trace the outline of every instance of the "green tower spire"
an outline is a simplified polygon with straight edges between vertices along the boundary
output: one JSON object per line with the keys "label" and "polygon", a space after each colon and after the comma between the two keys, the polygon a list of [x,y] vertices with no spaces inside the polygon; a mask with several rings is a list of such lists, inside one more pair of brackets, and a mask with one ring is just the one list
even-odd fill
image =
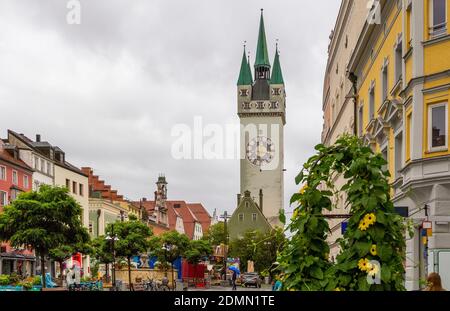
{"label": "green tower spire", "polygon": [[263,9],[261,9],[259,32],[257,45],[257,49],[255,61],[255,67],[260,66],[266,66],[270,67],[270,63],[269,61],[267,45],[265,31],[263,15]]}
{"label": "green tower spire", "polygon": [[242,60],[240,70],[240,72],[237,84],[238,86],[251,85],[253,82],[252,75],[249,64],[246,55],[245,45],[244,48]]}
{"label": "green tower spire", "polygon": [[270,84],[284,84],[284,82],[281,67],[279,59],[278,44],[276,46],[276,50],[275,55],[273,68],[271,78]]}

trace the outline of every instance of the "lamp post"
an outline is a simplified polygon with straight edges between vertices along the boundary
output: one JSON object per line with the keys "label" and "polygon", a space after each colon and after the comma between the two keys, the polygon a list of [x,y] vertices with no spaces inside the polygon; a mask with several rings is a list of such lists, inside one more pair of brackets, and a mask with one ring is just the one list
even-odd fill
{"label": "lamp post", "polygon": [[219,217],[223,219],[224,219],[224,227],[225,243],[224,252],[223,269],[224,281],[226,281],[227,266],[228,250],[229,239],[228,232],[227,223],[231,216],[228,215],[227,211],[224,211],[224,214]]}
{"label": "lamp post", "polygon": [[[164,243],[162,248],[165,252],[165,257],[167,261],[168,259],[168,252],[175,248],[177,246],[165,243]],[[173,261],[171,261],[171,265],[172,285],[172,292],[173,290],[174,292],[176,283],[174,279],[174,272]]]}
{"label": "lamp post", "polygon": [[112,279],[113,285],[113,289],[114,291],[117,290],[116,286],[115,267],[115,241],[118,241],[119,239],[114,232],[114,224],[111,224],[111,232],[104,238],[107,240],[111,242],[111,249],[113,257],[112,270],[112,275],[113,281]]}

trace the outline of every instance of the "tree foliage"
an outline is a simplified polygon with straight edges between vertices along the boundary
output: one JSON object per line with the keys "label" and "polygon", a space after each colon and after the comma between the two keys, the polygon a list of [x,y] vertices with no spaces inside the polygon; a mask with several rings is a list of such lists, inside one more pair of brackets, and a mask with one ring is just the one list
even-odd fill
{"label": "tree foliage", "polygon": [[149,239],[152,235],[152,230],[145,224],[137,220],[129,220],[131,221],[116,222],[113,224],[109,224],[106,229],[106,235],[113,236],[115,235],[118,239],[115,243],[115,250],[118,257],[130,258],[134,256],[138,255],[147,251],[149,246]]}
{"label": "tree foliage", "polygon": [[202,239],[207,240],[209,241],[210,245],[215,246],[217,246],[226,243],[226,235],[225,231],[224,224],[223,222],[219,222],[215,224],[211,226],[210,226],[208,230]]}
{"label": "tree foliage", "polygon": [[244,233],[243,238],[235,239],[230,243],[230,251],[229,256],[240,259],[242,269],[247,270],[247,263],[249,260],[253,261],[256,272],[264,272],[271,274],[274,267],[274,263],[276,262],[278,253],[283,247],[286,239],[282,229],[274,229],[266,233],[262,233],[259,231],[254,231],[250,230]]}
{"label": "tree foliage", "polygon": [[213,249],[209,241],[207,240],[191,240],[188,247],[185,252],[184,256],[189,263],[195,264],[208,257],[213,254]]}
{"label": "tree foliage", "polygon": [[5,207],[3,212],[0,216],[0,239],[4,241],[8,241],[15,247],[26,245],[34,249],[41,257],[43,269],[44,267],[43,262],[48,255],[50,250],[59,248],[63,246],[74,247],[88,242],[90,237],[87,231],[82,225],[81,221],[82,213],[82,208],[73,197],[71,197],[65,187],[55,187],[46,185],[42,185],[39,190],[20,194],[10,205]]}
{"label": "tree foliage", "polygon": [[185,234],[181,234],[176,231],[170,231],[162,234],[163,235],[153,237],[150,242],[150,255],[157,257],[159,262],[163,264],[172,263],[180,256],[184,256],[189,247],[190,243],[189,238]]}
{"label": "tree foliage", "polygon": [[[294,234],[279,257],[280,269],[284,274],[284,288],[288,290],[404,290],[403,284],[405,240],[404,235],[405,227],[400,216],[396,214],[390,198],[390,187],[387,179],[389,172],[382,170],[386,162],[380,154],[376,154],[356,137],[342,136],[332,147],[316,146],[317,154],[310,158],[296,178],[296,183],[304,185],[301,191],[292,195],[291,202],[296,204],[294,215],[288,229]],[[332,190],[347,192],[346,202],[351,214],[346,232],[340,242],[341,252],[337,257],[337,264],[333,265],[328,261],[329,247],[326,240],[329,227],[322,213],[323,209],[332,210],[331,197],[335,194]],[[332,180],[338,175],[343,175],[347,183],[340,189],[334,189]],[[381,273],[381,284],[369,283],[367,278]],[[371,262],[373,260],[380,264]]]}

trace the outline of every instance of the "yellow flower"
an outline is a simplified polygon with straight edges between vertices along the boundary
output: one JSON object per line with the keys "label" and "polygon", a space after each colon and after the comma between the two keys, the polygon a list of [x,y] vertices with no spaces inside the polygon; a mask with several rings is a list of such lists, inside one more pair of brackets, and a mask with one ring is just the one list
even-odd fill
{"label": "yellow flower", "polygon": [[338,287],[333,291],[341,291],[339,287]]}
{"label": "yellow flower", "polygon": [[370,264],[368,259],[366,258],[362,259],[361,258],[358,262],[358,268],[362,271],[366,271],[371,264]]}
{"label": "yellow flower", "polygon": [[360,221],[358,228],[362,231],[368,230],[367,229],[369,226],[365,220],[361,220],[363,221]]}
{"label": "yellow flower", "polygon": [[374,256],[378,255],[377,254],[377,247],[374,243],[374,246],[373,244],[370,250],[370,253]]}
{"label": "yellow flower", "polygon": [[292,216],[293,219],[297,218],[299,210],[298,208],[294,210],[293,217]]}
{"label": "yellow flower", "polygon": [[368,275],[372,277],[378,274],[380,269],[378,264],[373,264],[375,265],[371,265],[370,269],[367,269],[367,271]]}
{"label": "yellow flower", "polygon": [[364,218],[364,220],[368,225],[369,226],[375,223],[376,221],[376,217],[374,213],[369,213],[371,214],[366,214]]}
{"label": "yellow flower", "polygon": [[305,185],[301,188],[299,192],[302,194],[303,194],[308,187],[307,183],[306,185]]}

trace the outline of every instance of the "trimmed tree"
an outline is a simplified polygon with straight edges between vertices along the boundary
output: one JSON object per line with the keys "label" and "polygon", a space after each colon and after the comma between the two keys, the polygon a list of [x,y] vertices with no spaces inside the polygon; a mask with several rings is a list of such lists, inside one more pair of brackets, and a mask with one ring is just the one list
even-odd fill
{"label": "trimmed tree", "polygon": [[104,236],[100,236],[92,240],[91,245],[93,249],[92,255],[95,260],[99,263],[101,263],[105,264],[106,276],[107,280],[109,276],[109,266],[113,261],[113,257],[112,253],[111,244],[110,242],[106,240]]}
{"label": "trimmed tree", "polygon": [[208,240],[211,246],[217,246],[226,243],[226,235],[225,231],[224,224],[223,222],[219,222],[209,227],[208,231],[206,233],[202,238],[204,240]]}
{"label": "trimmed tree", "polygon": [[49,251],[60,247],[64,245],[72,246],[89,241],[89,235],[86,229],[82,225],[81,221],[82,213],[82,209],[75,199],[69,195],[68,190],[64,187],[55,187],[46,185],[42,185],[39,190],[20,194],[10,205],[5,207],[3,212],[0,216],[0,239],[3,241],[9,241],[13,247],[18,247],[22,245],[26,245],[34,249],[41,259],[42,281],[44,287],[46,286],[45,277],[45,258],[49,255]]}
{"label": "trimmed tree", "polygon": [[[131,279],[131,258],[147,251],[149,246],[149,242],[148,240],[152,235],[152,230],[145,224],[135,219],[124,222],[117,222],[113,224],[109,224],[106,229],[106,234],[110,236],[113,231],[118,239],[115,243],[115,248],[117,256],[126,258],[128,265],[128,274],[130,290],[133,290]],[[114,226],[114,229],[111,227]]]}
{"label": "trimmed tree", "polygon": [[213,249],[209,241],[205,240],[192,240],[189,244],[188,248],[185,253],[185,257],[188,262],[193,264],[197,264],[198,263],[203,259],[212,255],[213,251]]}

